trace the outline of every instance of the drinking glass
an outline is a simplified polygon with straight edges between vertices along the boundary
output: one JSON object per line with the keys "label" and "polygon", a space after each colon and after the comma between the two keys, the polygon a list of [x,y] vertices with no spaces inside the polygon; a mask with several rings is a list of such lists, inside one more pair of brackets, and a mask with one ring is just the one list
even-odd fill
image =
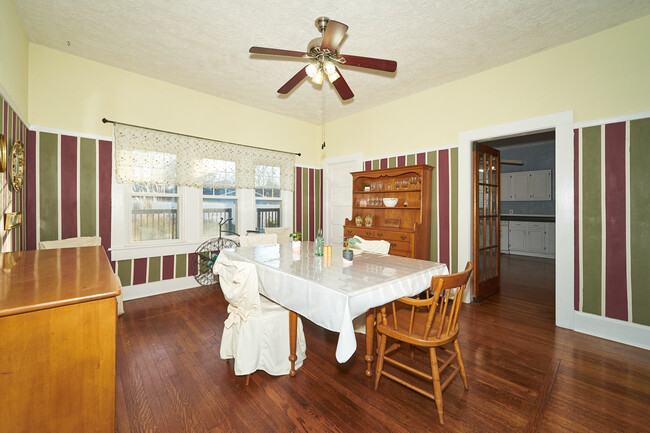
{"label": "drinking glass", "polygon": [[396,179],[395,182],[395,189],[398,190],[400,189],[400,184],[401,184],[400,180]]}
{"label": "drinking glass", "polygon": [[382,191],[383,187],[383,182],[379,181],[377,184],[377,189],[378,191]]}
{"label": "drinking glass", "polygon": [[417,183],[417,178],[415,176],[411,176],[409,179],[410,184],[412,189],[415,189],[416,181]]}
{"label": "drinking glass", "polygon": [[404,179],[402,181],[402,189],[407,189],[408,187],[408,180]]}
{"label": "drinking glass", "polygon": [[375,191],[376,189],[376,182],[372,181],[374,182],[371,182],[371,191]]}

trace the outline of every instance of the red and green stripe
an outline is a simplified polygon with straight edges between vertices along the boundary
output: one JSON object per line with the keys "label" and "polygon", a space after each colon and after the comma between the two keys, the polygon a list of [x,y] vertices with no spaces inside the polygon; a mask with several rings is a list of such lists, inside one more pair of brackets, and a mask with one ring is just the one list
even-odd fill
{"label": "red and green stripe", "polygon": [[630,219],[630,271],[632,306],[632,322],[640,324],[650,326],[650,267],[647,262],[650,257],[650,156],[650,118],[629,121],[630,141]]}
{"label": "red and green stripe", "polygon": [[582,135],[582,218],[583,236],[582,243],[583,259],[582,312],[601,315],[602,283],[602,210],[601,183],[601,126],[583,128]]}
{"label": "red and green stripe", "polygon": [[[650,171],[650,117],[576,129],[574,139],[575,171],[574,175],[575,187],[574,201],[576,209],[575,226],[576,231],[575,245],[582,247],[581,251],[576,247],[575,262],[575,308],[580,311],[648,326],[650,322],[650,268],[647,264],[647,259],[650,255],[650,227],[648,216],[650,205]],[[582,294],[582,306],[577,302]]]}
{"label": "red and green stripe", "polygon": [[319,229],[322,228],[323,214],[322,202],[323,192],[323,173],[321,169],[317,169],[305,167],[296,167],[295,185],[294,192],[294,208],[293,229],[302,233],[305,240],[314,240]]}

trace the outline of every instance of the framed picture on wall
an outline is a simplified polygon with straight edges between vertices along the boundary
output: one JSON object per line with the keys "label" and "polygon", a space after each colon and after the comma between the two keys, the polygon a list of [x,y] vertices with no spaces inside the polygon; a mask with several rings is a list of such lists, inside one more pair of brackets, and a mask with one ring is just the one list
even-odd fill
{"label": "framed picture on wall", "polygon": [[8,212],[6,213],[5,214],[5,230],[9,230],[14,228],[22,223],[22,212]]}

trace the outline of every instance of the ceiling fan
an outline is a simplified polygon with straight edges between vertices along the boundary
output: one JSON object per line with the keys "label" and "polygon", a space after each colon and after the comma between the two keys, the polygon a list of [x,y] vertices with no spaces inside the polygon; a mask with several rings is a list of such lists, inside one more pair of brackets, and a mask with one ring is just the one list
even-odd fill
{"label": "ceiling fan", "polygon": [[253,46],[248,51],[253,54],[271,55],[291,57],[298,57],[309,59],[310,63],[303,68],[277,91],[281,94],[287,94],[306,77],[310,77],[315,84],[322,84],[325,74],[330,80],[343,100],[352,99],[354,95],[337,66],[350,66],[392,72],[396,70],[397,62],[390,60],[339,54],[338,48],[348,29],[347,25],[325,17],[316,18],[315,24],[322,36],[311,41],[308,45],[307,52],[303,52]]}

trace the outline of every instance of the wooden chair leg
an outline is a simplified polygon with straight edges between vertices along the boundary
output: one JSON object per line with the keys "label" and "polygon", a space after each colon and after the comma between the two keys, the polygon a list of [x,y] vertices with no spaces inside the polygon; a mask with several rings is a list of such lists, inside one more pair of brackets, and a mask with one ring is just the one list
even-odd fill
{"label": "wooden chair leg", "polygon": [[436,352],[435,347],[430,347],[430,358],[433,381],[433,385],[435,401],[437,407],[440,425],[444,425],[443,413],[443,409],[442,392]]}
{"label": "wooden chair leg", "polygon": [[374,389],[377,390],[379,381],[381,377],[381,373],[383,368],[384,357],[387,341],[387,337],[385,334],[381,334],[379,342],[378,352],[379,350],[378,356],[375,375],[375,382]]}
{"label": "wooden chair leg", "polygon": [[469,389],[468,384],[466,373],[466,372],[459,345],[458,340],[454,340],[453,344],[457,355],[457,362],[459,366],[460,370],[460,374],[464,385],[464,387],[467,391]]}
{"label": "wooden chair leg", "polygon": [[246,376],[246,380],[245,385],[248,386],[249,384],[250,378],[250,374],[249,374]]}

